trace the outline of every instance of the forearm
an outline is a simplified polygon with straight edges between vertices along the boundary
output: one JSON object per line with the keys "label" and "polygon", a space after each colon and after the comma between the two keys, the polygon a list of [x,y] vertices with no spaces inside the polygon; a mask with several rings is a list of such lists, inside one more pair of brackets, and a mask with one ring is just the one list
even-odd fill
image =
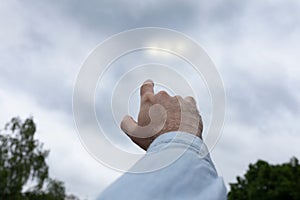
{"label": "forearm", "polygon": [[169,182],[174,184],[168,186],[177,194],[182,197],[177,199],[226,199],[226,194],[227,192],[222,178],[218,177],[216,170],[205,145],[199,137],[188,133],[176,132],[171,132],[160,136],[154,141],[149,148],[147,154],[158,151],[161,157],[170,156],[170,151],[176,153],[180,156],[176,161],[165,168],[163,173],[169,173],[164,177],[169,177],[169,180],[165,179],[165,183]]}
{"label": "forearm", "polygon": [[[218,200],[226,199],[226,190],[222,178],[218,177],[217,173],[211,160],[208,154],[204,157],[201,158],[199,151],[204,144],[200,138],[188,133],[175,132],[171,132],[162,135],[155,139],[148,149],[147,154],[139,161],[134,165],[132,171],[139,171],[144,170],[145,173],[136,174],[126,173],[112,185],[108,189],[103,196],[110,197],[120,198],[124,199],[128,198],[133,199],[187,199],[191,200],[195,199]],[[123,190],[125,186],[127,190]],[[119,191],[116,193],[112,191]]]}

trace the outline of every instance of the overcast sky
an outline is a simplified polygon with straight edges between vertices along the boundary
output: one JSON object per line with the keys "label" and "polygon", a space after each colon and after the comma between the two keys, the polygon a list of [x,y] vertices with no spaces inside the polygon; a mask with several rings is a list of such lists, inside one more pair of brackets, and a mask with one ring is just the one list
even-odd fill
{"label": "overcast sky", "polygon": [[169,0],[137,1],[94,0],[88,1],[71,0],[33,1],[2,0],[0,4],[0,81],[0,123],[2,127],[14,116],[26,117],[33,116],[38,126],[37,136],[51,152],[48,160],[51,176],[65,182],[67,191],[83,198],[95,199],[106,186],[118,177],[120,173],[106,167],[94,160],[81,144],[76,132],[72,112],[72,94],[74,82],[84,60],[97,45],[111,35],[133,28],[151,26],[169,28],[182,32],[197,41],[205,49],[216,65],[223,80],[227,98],[225,122],[222,135],[212,154],[215,163],[220,176],[223,176],[226,184],[235,181],[235,177],[244,173],[249,163],[261,158],[273,163],[287,162],[293,156],[300,158],[300,70],[299,66],[300,62],[300,1],[289,0],[249,1],[230,0],[190,1]]}

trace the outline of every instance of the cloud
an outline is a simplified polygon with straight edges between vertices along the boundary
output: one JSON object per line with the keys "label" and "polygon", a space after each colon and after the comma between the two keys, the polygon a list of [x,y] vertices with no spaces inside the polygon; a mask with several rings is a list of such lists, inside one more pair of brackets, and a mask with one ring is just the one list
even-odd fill
{"label": "cloud", "polygon": [[[219,24],[210,30],[201,37],[219,69],[224,81],[227,95],[227,115],[222,138],[213,152],[213,157],[217,164],[218,171],[224,176],[226,183],[235,181],[235,177],[244,173],[249,163],[254,162],[258,159],[264,159],[273,163],[280,163],[288,161],[290,157],[295,156],[299,157],[300,153],[297,149],[299,139],[297,134],[300,128],[296,121],[299,117],[299,79],[300,71],[298,67],[299,61],[297,54],[300,40],[299,33],[299,24],[300,14],[296,11],[299,6],[299,2],[291,1],[279,1],[261,4],[253,0],[237,15],[237,19],[232,23]],[[224,31],[217,32],[224,27]]]}
{"label": "cloud", "polygon": [[182,30],[193,27],[197,19],[199,3],[193,1],[187,1],[183,3],[180,1],[157,1],[159,0],[151,1],[126,1],[122,0],[112,1],[106,0],[101,2],[94,0],[83,3],[77,0],[73,1],[64,0],[57,3],[57,9],[61,12],[66,13],[67,17],[77,22],[83,28],[90,30],[96,33],[100,32],[110,35],[114,33],[132,28],[150,26],[159,26]]}
{"label": "cloud", "polygon": [[[29,5],[28,3],[16,1],[11,1],[2,5],[1,12],[6,17],[2,17],[0,21],[1,26],[8,28],[1,34],[1,39],[2,43],[0,51],[3,56],[0,62],[1,66],[1,76],[0,83],[8,85],[18,91],[26,91],[35,97],[40,105],[53,109],[66,110],[64,111],[71,114],[71,99],[73,83],[81,63],[88,53],[94,44],[89,39],[88,34],[86,35],[69,21],[63,20],[64,16],[58,15],[50,8],[36,4]],[[80,39],[85,35],[86,39]]]}
{"label": "cloud", "polygon": [[282,113],[286,111],[295,116],[299,115],[299,109],[298,105],[299,100],[298,95],[294,89],[294,88],[289,87],[289,85],[286,81],[282,76],[278,74],[270,76],[265,75],[261,76],[251,72],[245,73],[245,71],[241,71],[236,73],[235,77],[241,77],[237,84],[235,81],[234,90],[230,90],[232,93],[228,93],[229,109],[233,111],[235,114],[234,118],[246,126],[261,126],[264,124],[272,125],[272,121],[274,120],[274,117],[280,118]]}
{"label": "cloud", "polygon": [[[52,172],[57,178],[65,180],[71,193],[93,196],[117,177],[116,173],[100,166],[83,150],[76,136],[72,121],[72,88],[81,64],[91,50],[99,43],[112,34],[132,28],[148,26],[158,26],[175,29],[188,35],[203,45],[216,64],[223,79],[227,95],[227,115],[222,138],[212,153],[220,174],[224,176],[226,183],[234,180],[235,176],[244,172],[248,164],[259,158],[263,158],[275,163],[287,161],[293,155],[300,157],[298,147],[298,135],[300,128],[297,121],[299,117],[300,81],[299,57],[300,27],[299,1],[236,1],[232,0],[224,2],[220,0],[210,1],[141,1],[98,1],[94,0],[86,2],[78,1],[28,1],[24,2],[13,0],[0,4],[0,26],[5,27],[0,33],[0,70],[0,107],[1,113],[0,120],[2,125],[15,115],[26,116],[32,114],[37,121],[40,132],[39,136],[51,150],[49,161]],[[140,55],[130,57],[123,65],[129,64]],[[116,70],[112,75],[111,81],[123,72]],[[105,114],[100,113],[100,117],[105,118]],[[207,102],[200,99],[202,105]]]}
{"label": "cloud", "polygon": [[44,149],[50,149],[50,154],[47,160],[50,171],[50,177],[63,181],[66,185],[67,193],[74,194],[82,198],[88,197],[94,199],[105,186],[118,177],[120,173],[109,169],[97,162],[83,147],[75,130],[72,119],[63,112],[49,110],[39,106],[37,102],[29,96],[20,92],[18,94],[0,89],[0,108],[1,112],[6,114],[0,116],[0,123],[4,128],[4,124],[10,120],[7,116],[11,117],[18,116],[24,119],[32,115],[37,126],[36,138],[44,144]]}

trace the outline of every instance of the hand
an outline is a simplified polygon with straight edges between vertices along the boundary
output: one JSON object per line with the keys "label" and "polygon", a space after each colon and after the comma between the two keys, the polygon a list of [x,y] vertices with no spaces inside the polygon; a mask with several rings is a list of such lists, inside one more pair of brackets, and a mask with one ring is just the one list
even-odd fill
{"label": "hand", "polygon": [[155,138],[165,133],[173,131],[180,131],[190,133],[202,138],[202,134],[203,126],[201,117],[197,109],[195,101],[193,97],[187,97],[183,99],[181,96],[177,96],[171,97],[166,91],[161,91],[155,95],[153,89],[154,83],[150,80],[146,80],[143,84],[140,89],[141,101],[140,110],[137,123],[131,116],[125,116],[121,123],[121,129],[129,136],[131,140],[146,151]]}

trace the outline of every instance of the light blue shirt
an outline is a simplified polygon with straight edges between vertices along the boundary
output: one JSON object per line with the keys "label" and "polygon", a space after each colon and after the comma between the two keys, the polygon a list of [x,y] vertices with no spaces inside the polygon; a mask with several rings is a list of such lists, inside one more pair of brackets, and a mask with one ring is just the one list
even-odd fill
{"label": "light blue shirt", "polygon": [[[204,157],[199,156],[201,148],[204,144],[200,138],[188,133],[178,132],[172,132],[161,135],[154,140],[148,149],[146,154],[141,160],[137,162],[133,168],[140,169],[144,167],[148,169],[150,165],[153,169],[162,168],[151,172],[139,173],[126,173],[113,183],[100,194],[99,200],[117,200],[121,199],[128,200],[199,200],[220,200],[227,199],[227,192],[222,178],[218,176],[209,154]],[[184,152],[179,158],[165,167],[161,168],[161,163],[165,164],[168,159],[172,158],[173,153],[179,150]]]}

